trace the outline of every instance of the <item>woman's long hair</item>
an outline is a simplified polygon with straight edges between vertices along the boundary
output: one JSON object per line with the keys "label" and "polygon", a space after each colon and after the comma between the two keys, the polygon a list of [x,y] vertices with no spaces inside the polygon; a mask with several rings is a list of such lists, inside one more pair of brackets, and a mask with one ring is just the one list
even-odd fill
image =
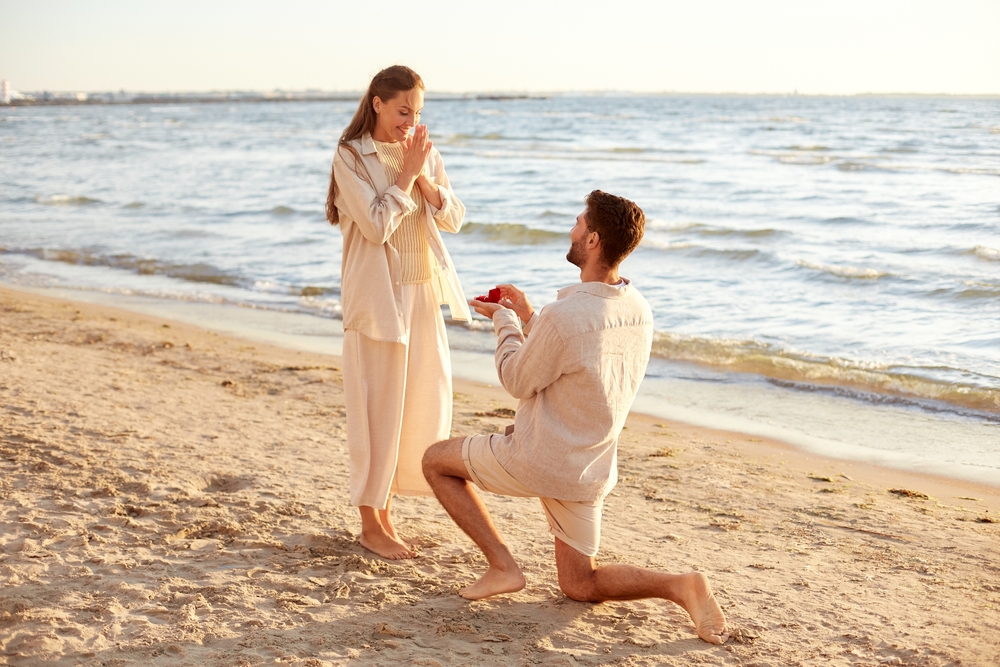
{"label": "woman's long hair", "polygon": [[[385,103],[402,92],[406,92],[418,87],[423,91],[424,87],[422,79],[416,72],[406,66],[395,65],[384,69],[374,76],[352,120],[342,134],[338,143],[337,150],[345,149],[352,154],[354,161],[354,170],[370,181],[364,169],[358,170],[361,165],[361,157],[349,143],[374,130],[378,118],[373,107],[373,99],[377,96]],[[338,190],[332,169],[326,207],[326,218],[332,224],[337,224],[339,220],[339,213],[336,208],[335,201]]]}

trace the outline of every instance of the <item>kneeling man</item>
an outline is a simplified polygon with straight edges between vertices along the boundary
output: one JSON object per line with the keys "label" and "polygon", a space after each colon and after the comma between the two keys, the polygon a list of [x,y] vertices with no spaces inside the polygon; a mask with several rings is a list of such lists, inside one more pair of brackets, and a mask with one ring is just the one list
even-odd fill
{"label": "kneeling man", "polygon": [[523,589],[525,578],[470,482],[488,492],[512,496],[539,497],[555,540],[555,555],[560,587],[570,599],[593,602],[659,597],[676,603],[688,611],[702,640],[721,645],[728,637],[725,618],[704,575],[696,572],[674,575],[622,564],[597,566],[603,500],[617,482],[617,442],[649,360],[653,328],[651,308],[636,288],[618,274],[618,265],[641,242],[645,220],[642,210],[631,201],[596,190],[586,198],[586,209],[576,218],[567,259],[580,268],[581,282],[558,291],[558,299],[536,314],[522,291],[510,285],[501,285],[501,303],[469,302],[480,314],[491,317],[499,337],[495,357],[499,379],[509,393],[520,400],[513,429],[507,433],[456,438],[434,444],[423,457],[423,472],[443,507],[486,555],[489,570],[476,582],[460,591],[462,596],[473,600]]}

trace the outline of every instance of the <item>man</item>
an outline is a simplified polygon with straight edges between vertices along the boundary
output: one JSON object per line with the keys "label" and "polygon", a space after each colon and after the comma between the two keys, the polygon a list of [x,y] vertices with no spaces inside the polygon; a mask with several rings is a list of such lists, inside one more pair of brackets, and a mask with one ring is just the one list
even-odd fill
{"label": "man", "polygon": [[617,482],[617,441],[649,359],[653,327],[651,308],[638,291],[618,274],[618,265],[641,242],[645,214],[633,202],[596,190],[586,198],[586,210],[575,219],[567,260],[580,268],[581,283],[560,290],[557,300],[536,314],[522,292],[510,285],[501,285],[501,303],[470,302],[477,312],[492,319],[499,338],[495,358],[500,381],[510,394],[520,400],[514,427],[506,433],[455,438],[434,444],[423,456],[423,472],[443,507],[486,555],[489,570],[476,582],[459,592],[471,600],[522,590],[526,580],[469,481],[484,490],[503,495],[540,497],[554,539],[559,585],[568,598],[592,602],[658,597],[677,603],[689,613],[702,640],[721,645],[728,637],[725,618],[704,575],[694,572],[676,576],[623,564],[596,565],[603,499]]}

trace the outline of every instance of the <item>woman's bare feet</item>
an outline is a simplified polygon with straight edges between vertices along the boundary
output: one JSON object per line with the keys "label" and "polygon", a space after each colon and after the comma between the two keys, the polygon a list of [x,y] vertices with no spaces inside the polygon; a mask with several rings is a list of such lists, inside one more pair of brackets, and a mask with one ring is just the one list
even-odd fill
{"label": "woman's bare feet", "polygon": [[399,536],[390,518],[388,506],[386,510],[378,510],[378,519],[385,532],[394,540],[405,545],[405,543]]}
{"label": "woman's bare feet", "polygon": [[684,579],[682,586],[681,600],[679,603],[690,615],[700,638],[709,643],[716,644],[723,644],[729,637],[724,614],[714,597],[707,578],[703,574],[696,572],[692,572],[685,575],[681,575]]}
{"label": "woman's bare feet", "polygon": [[524,576],[520,569],[515,565],[512,569],[502,570],[491,566],[483,576],[475,583],[460,590],[458,594],[469,600],[477,600],[496,595],[515,592],[524,588],[526,583]]}
{"label": "woman's bare feet", "polygon": [[382,557],[390,560],[407,559],[416,557],[416,553],[404,544],[394,539],[383,530],[379,529],[366,532],[364,530],[359,539],[359,543],[366,549]]}
{"label": "woman's bare feet", "polygon": [[393,560],[414,558],[417,554],[398,538],[389,518],[388,504],[386,510],[380,510],[367,506],[359,506],[362,523],[362,532],[359,541],[364,548],[386,559]]}

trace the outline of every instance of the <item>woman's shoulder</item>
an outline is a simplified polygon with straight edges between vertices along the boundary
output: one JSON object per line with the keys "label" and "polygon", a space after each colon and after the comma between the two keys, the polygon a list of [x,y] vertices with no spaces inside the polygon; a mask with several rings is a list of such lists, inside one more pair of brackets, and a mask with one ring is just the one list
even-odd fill
{"label": "woman's shoulder", "polygon": [[357,138],[345,141],[338,141],[335,151],[335,160],[339,159],[342,160],[351,155],[361,156],[369,152],[374,152],[374,144],[370,134],[367,133]]}

